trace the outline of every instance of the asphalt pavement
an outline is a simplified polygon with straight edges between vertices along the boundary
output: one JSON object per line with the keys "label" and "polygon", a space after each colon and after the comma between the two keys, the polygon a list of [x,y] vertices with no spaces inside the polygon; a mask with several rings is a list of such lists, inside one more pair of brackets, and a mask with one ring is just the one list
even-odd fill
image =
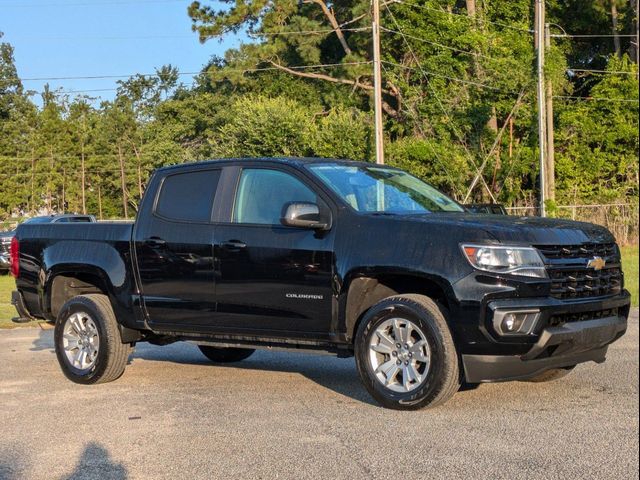
{"label": "asphalt pavement", "polygon": [[607,363],[579,365],[566,379],[542,384],[516,382],[486,385],[456,394],[445,406],[414,412],[387,411],[373,402],[359,382],[353,359],[263,351],[234,366],[212,366],[193,344],[175,344],[163,347],[139,344],[123,377],[113,383],[85,387],[68,382],[59,370],[53,349],[52,331],[33,328],[0,331],[0,479],[96,478],[100,479],[149,478],[325,479],[528,478],[584,479],[589,478],[638,478],[638,387],[639,363],[638,312],[635,308],[627,334],[610,348]]}

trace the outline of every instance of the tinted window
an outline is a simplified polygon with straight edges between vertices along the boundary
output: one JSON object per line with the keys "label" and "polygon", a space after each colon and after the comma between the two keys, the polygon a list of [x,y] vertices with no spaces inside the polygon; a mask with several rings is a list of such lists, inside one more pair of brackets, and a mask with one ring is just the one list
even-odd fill
{"label": "tinted window", "polygon": [[177,220],[200,222],[206,222],[210,221],[213,202],[220,175],[220,170],[205,170],[171,175],[164,179],[155,212],[164,217]]}
{"label": "tinted window", "polygon": [[375,166],[355,166],[335,164],[317,164],[309,167],[330,188],[339,195],[357,211],[364,212],[410,213],[433,212],[461,212],[465,210],[451,199],[431,186],[401,170]]}
{"label": "tinted window", "polygon": [[47,223],[51,223],[52,219],[52,217],[48,217],[44,216],[42,217],[33,217],[24,221],[23,223],[28,224],[36,224]]}
{"label": "tinted window", "polygon": [[279,224],[286,204],[290,202],[317,202],[317,195],[306,186],[302,182],[291,175],[280,171],[265,169],[244,169],[242,173],[236,196],[233,221],[239,223],[246,223],[274,225]]}

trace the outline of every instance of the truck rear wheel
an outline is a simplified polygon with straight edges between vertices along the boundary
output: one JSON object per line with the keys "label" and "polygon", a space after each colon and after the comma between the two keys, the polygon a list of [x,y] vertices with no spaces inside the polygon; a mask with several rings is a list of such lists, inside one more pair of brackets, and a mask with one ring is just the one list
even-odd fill
{"label": "truck rear wheel", "polygon": [[106,383],[117,379],[123,374],[129,356],[134,349],[131,345],[122,343],[115,316],[107,296],[99,294],[89,294],[74,297],[65,303],[59,313],[54,330],[55,349],[58,361],[63,372],[68,379],[76,383],[87,384]]}
{"label": "truck rear wheel", "polygon": [[361,320],[355,339],[355,352],[357,368],[364,386],[377,401],[387,408],[411,410],[439,405],[449,399],[460,388],[460,377],[457,352],[445,318],[444,310],[426,296],[411,294],[390,297],[381,301],[369,309]]}
{"label": "truck rear wheel", "polygon": [[215,363],[230,363],[242,361],[250,356],[254,353],[255,349],[239,348],[231,348],[215,347],[207,345],[198,345],[198,347],[203,354],[210,360]]}

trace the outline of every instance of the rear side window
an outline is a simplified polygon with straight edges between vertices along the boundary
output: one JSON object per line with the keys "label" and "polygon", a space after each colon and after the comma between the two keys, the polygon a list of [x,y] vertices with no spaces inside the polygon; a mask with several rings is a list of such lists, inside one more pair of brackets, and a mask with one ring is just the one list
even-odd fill
{"label": "rear side window", "polygon": [[164,178],[156,208],[156,213],[163,217],[174,220],[197,222],[209,222],[211,218],[211,212],[216,190],[220,176],[220,170],[203,170],[172,175]]}

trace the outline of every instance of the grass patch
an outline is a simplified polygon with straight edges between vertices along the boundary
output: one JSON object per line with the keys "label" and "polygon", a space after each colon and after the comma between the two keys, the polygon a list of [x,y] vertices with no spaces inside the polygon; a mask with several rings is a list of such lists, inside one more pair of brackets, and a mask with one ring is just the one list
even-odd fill
{"label": "grass patch", "polygon": [[639,246],[627,246],[625,247],[621,247],[622,259],[622,266],[625,276],[625,288],[632,294],[632,306],[637,307],[639,304]]}
{"label": "grass patch", "polygon": [[0,328],[13,328],[20,325],[11,321],[11,318],[17,316],[16,308],[11,303],[11,293],[15,288],[15,282],[13,276],[6,274],[2,274],[0,277]]}

